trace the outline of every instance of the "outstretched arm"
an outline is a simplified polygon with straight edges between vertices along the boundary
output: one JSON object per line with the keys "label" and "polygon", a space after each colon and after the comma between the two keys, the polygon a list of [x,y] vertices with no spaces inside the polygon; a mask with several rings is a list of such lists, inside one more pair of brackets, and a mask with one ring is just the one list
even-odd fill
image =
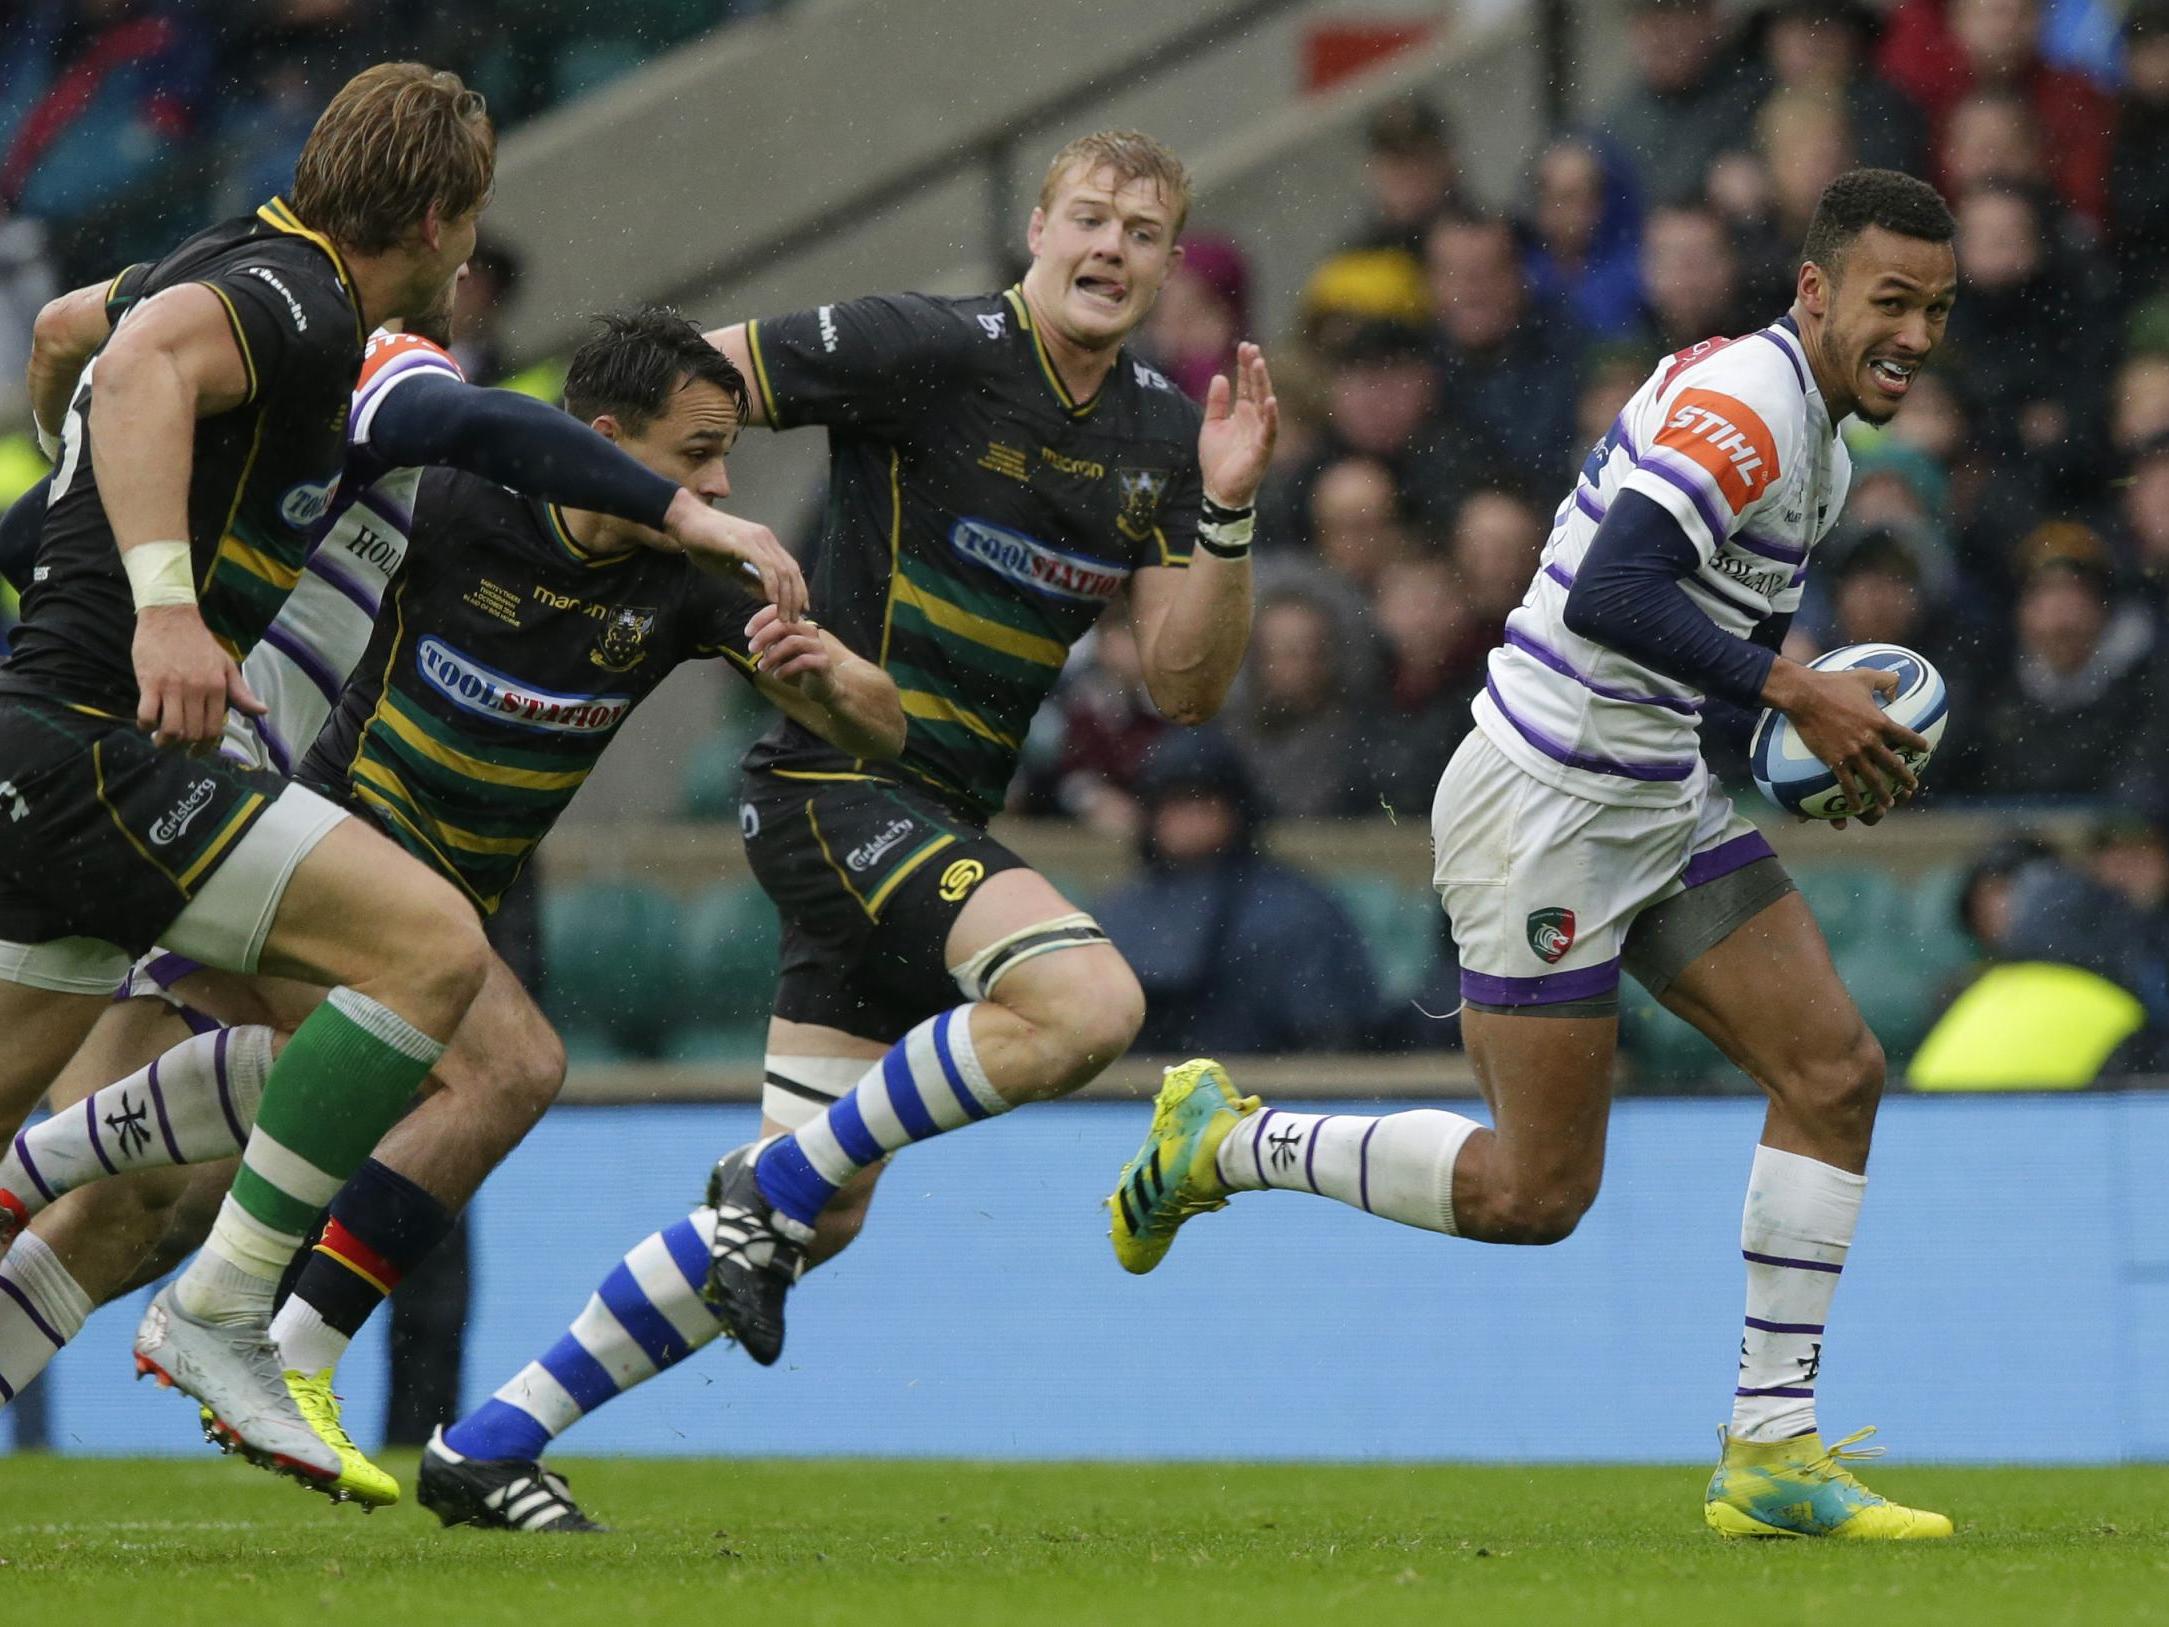
{"label": "outstretched arm", "polygon": [[1248,343],[1240,346],[1233,385],[1224,376],[1213,379],[1199,438],[1199,461],[1205,507],[1197,547],[1186,570],[1157,566],[1136,571],[1130,587],[1131,607],[1147,691],[1162,714],[1183,725],[1204,723],[1219,711],[1245,656],[1251,623],[1252,588],[1249,556],[1255,494],[1267,467],[1277,429],[1277,403],[1261,349]]}

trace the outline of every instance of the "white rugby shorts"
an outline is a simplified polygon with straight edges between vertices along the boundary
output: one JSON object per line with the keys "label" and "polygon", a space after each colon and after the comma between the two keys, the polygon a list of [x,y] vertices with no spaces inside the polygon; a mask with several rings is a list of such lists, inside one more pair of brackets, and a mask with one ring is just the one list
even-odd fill
{"label": "white rugby shorts", "polygon": [[1646,909],[1774,855],[1767,840],[1710,781],[1701,798],[1670,808],[1604,804],[1550,787],[1513,764],[1480,729],[1471,729],[1441,777],[1433,806],[1434,881],[1458,944],[1463,1000],[1480,1007],[1503,1010],[1615,1003],[1627,930]]}

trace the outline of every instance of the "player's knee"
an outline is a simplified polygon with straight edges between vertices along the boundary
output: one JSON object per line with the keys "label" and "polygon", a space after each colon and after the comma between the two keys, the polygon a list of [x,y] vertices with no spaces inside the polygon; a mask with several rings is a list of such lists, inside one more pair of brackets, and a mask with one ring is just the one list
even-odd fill
{"label": "player's knee", "polygon": [[[1063,1094],[1082,1087],[1126,1051],[1142,1025],[1145,1012],[1144,993],[1126,962],[1110,950],[1075,956],[1075,964],[1057,985],[1042,979],[1015,991],[1019,1002],[1010,1008],[1031,1025],[1038,1040],[1048,1094]],[[1011,994],[1006,986],[996,998]]]}
{"label": "player's knee", "polygon": [[1882,1047],[1865,1023],[1856,1023],[1853,1032],[1844,1043],[1819,1049],[1816,1054],[1793,1063],[1778,1083],[1778,1093],[1797,1116],[1826,1123],[1871,1122],[1879,1105],[1886,1078],[1886,1060]]}
{"label": "player's knee", "polygon": [[1527,1246],[1549,1246],[1571,1237],[1597,1196],[1600,1178],[1594,1174],[1538,1183],[1522,1183],[1508,1188],[1495,1203],[1490,1230],[1495,1241]]}
{"label": "player's knee", "polygon": [[403,890],[395,906],[396,919],[389,923],[397,964],[386,969],[385,987],[398,990],[413,1006],[418,1027],[442,1030],[437,1037],[447,1037],[486,982],[492,955],[475,910],[448,885],[434,877],[425,877]]}
{"label": "player's knee", "polygon": [[537,1011],[531,1012],[502,1050],[502,1063],[506,1090],[514,1105],[536,1120],[553,1104],[565,1080],[567,1058],[563,1042],[552,1025]]}

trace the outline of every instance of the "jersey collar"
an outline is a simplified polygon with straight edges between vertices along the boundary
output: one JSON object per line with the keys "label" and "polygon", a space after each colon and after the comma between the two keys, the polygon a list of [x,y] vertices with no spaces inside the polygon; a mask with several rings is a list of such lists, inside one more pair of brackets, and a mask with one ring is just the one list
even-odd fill
{"label": "jersey collar", "polygon": [[256,210],[256,217],[280,232],[303,238],[317,247],[330,259],[348,300],[355,323],[358,342],[366,346],[368,334],[364,324],[360,297],[349,269],[339,250],[328,237],[304,225],[283,198],[275,196]]}
{"label": "jersey collar", "polygon": [[612,553],[594,553],[582,547],[574,538],[565,520],[561,506],[554,502],[545,502],[542,506],[545,528],[550,537],[569,559],[589,569],[598,569],[623,563],[632,558],[635,550]]}
{"label": "jersey collar", "polygon": [[[1019,282],[1003,292],[1013,309],[1020,327],[1030,339],[1044,380],[1064,412],[1073,419],[1082,419],[1092,414],[1106,394],[1106,382],[1090,400],[1079,402],[1064,384],[1033,321]],[[1108,375],[1108,383],[1116,376],[1112,368]]]}

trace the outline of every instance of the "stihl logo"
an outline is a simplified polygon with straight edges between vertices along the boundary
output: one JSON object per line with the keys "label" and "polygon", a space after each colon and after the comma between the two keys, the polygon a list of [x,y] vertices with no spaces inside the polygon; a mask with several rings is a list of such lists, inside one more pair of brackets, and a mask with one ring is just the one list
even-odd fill
{"label": "stihl logo", "polygon": [[1727,419],[1703,407],[1687,406],[1676,412],[1671,422],[1674,428],[1693,430],[1726,454],[1733,466],[1744,478],[1763,468],[1763,459],[1749,439]]}
{"label": "stihl logo", "polygon": [[1736,516],[1763,495],[1780,475],[1774,438],[1764,420],[1747,403],[1720,392],[1689,388],[1681,392],[1654,444],[1697,467],[1710,478]]}

